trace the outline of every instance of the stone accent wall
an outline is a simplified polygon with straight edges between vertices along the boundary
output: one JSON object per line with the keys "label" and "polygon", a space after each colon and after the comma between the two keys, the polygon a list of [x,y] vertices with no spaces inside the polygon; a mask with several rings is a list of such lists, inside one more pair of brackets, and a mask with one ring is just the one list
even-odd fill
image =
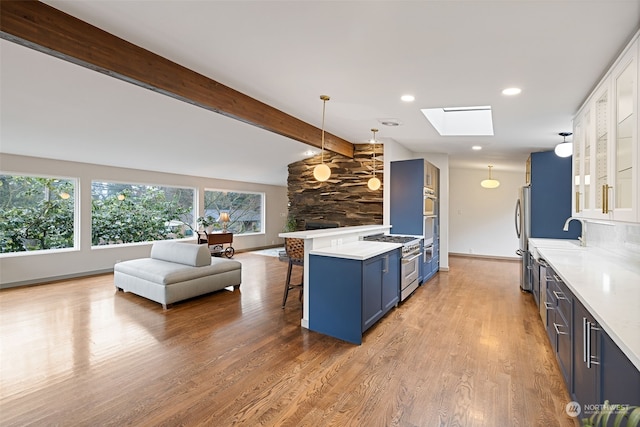
{"label": "stone accent wall", "polygon": [[382,182],[380,189],[373,191],[367,187],[367,181],[372,177],[373,165],[373,144],[356,144],[353,159],[327,151],[324,154],[324,162],[331,168],[331,178],[327,181],[318,183],[313,176],[313,168],[321,162],[321,155],[290,164],[288,168],[288,186],[289,216],[296,221],[296,230],[304,230],[306,222],[337,222],[341,227],[376,224],[383,224],[383,157],[384,149],[383,144],[375,144],[376,175]]}

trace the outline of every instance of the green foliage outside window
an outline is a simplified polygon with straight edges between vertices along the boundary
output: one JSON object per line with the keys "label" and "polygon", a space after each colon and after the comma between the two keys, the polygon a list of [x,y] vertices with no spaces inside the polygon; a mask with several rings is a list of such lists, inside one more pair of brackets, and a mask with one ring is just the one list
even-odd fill
{"label": "green foliage outside window", "polygon": [[50,249],[69,248],[74,246],[74,198],[75,182],[72,180],[25,176],[0,175],[0,253],[7,253]]}
{"label": "green foliage outside window", "polygon": [[92,182],[92,245],[105,245],[182,238],[192,235],[194,190],[181,188],[97,182]]}
{"label": "green foliage outside window", "polygon": [[228,212],[230,219],[226,229],[235,234],[242,234],[263,232],[263,193],[236,192],[216,190],[206,190],[204,196],[205,210],[204,208],[205,217],[211,216],[214,220],[214,230],[223,228],[219,219],[221,212]]}

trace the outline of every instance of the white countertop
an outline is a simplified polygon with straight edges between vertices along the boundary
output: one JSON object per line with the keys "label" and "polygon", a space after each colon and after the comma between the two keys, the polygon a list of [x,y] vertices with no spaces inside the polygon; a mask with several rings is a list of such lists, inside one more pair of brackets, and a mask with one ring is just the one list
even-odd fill
{"label": "white countertop", "polygon": [[564,241],[557,239],[529,239],[529,243],[537,248],[539,253],[562,279],[567,286],[636,367],[640,370],[640,257],[630,255],[626,257],[614,255],[607,251],[594,247],[581,247],[573,241]]}
{"label": "white countertop", "polygon": [[308,239],[322,237],[327,237],[338,236],[348,234],[357,234],[371,232],[386,232],[392,227],[388,225],[364,225],[362,226],[356,226],[310,230],[280,233],[278,237],[289,238],[295,238]]}
{"label": "white countertop", "polygon": [[308,254],[359,260],[365,260],[387,252],[402,246],[400,243],[394,243],[370,241],[358,241],[350,243],[334,246],[311,250]]}

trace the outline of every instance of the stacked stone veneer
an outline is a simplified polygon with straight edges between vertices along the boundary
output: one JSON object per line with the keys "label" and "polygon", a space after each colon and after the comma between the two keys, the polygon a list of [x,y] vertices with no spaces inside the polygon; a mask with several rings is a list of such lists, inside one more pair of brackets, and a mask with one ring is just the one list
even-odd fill
{"label": "stacked stone veneer", "polygon": [[376,176],[382,181],[382,186],[376,191],[369,190],[367,183],[372,176],[374,146],[370,144],[356,144],[353,159],[335,153],[324,151],[324,162],[331,168],[331,178],[327,181],[318,183],[313,176],[313,168],[321,162],[321,155],[290,164],[288,168],[288,188],[289,214],[296,222],[296,230],[304,230],[306,222],[337,222],[341,227],[374,224],[382,224],[383,218],[383,144],[375,144]]}

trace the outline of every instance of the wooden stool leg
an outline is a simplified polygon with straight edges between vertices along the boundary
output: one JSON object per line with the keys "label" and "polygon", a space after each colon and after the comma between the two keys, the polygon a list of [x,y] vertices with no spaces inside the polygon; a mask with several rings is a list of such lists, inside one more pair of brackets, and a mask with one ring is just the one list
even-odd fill
{"label": "wooden stool leg", "polygon": [[292,262],[289,260],[287,273],[284,292],[282,304],[282,307],[284,310],[288,294],[290,287],[290,282],[292,270]]}

